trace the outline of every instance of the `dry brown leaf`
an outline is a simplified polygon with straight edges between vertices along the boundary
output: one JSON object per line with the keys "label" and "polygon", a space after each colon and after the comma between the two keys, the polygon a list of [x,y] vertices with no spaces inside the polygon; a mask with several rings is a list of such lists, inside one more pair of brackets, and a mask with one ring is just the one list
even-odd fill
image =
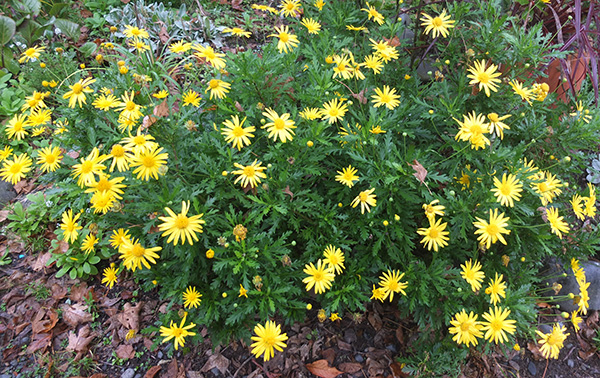
{"label": "dry brown leaf", "polygon": [[231,361],[219,353],[217,353],[210,356],[208,360],[201,369],[200,372],[207,372],[214,368],[216,368],[224,375],[227,371]]}
{"label": "dry brown leaf", "polygon": [[185,368],[183,366],[179,366],[176,359],[173,359],[169,365],[166,372],[159,377],[162,378],[186,378]]}
{"label": "dry brown leaf", "polygon": [[154,378],[156,374],[160,371],[162,367],[159,365],[160,366],[155,366],[149,369],[144,376],[144,378]]}
{"label": "dry brown leaf", "polygon": [[163,44],[166,44],[170,39],[167,29],[164,25],[162,25],[158,35],[160,40]]}
{"label": "dry brown leaf", "polygon": [[94,374],[87,378],[106,378],[107,376],[106,374],[100,373],[96,373]]}
{"label": "dry brown leaf", "polygon": [[292,201],[294,196],[294,195],[291,191],[289,187],[289,185],[287,185],[282,191],[286,194],[290,196],[290,201]]}
{"label": "dry brown leaf", "polygon": [[58,242],[57,246],[52,252],[54,253],[63,254],[67,252],[69,248],[69,244],[63,240],[62,240]]}
{"label": "dry brown leaf", "polygon": [[77,159],[80,155],[78,151],[70,151],[66,153],[66,155],[74,159]]}
{"label": "dry brown leaf", "polygon": [[369,312],[368,319],[369,322],[373,328],[377,331],[378,331],[382,328],[383,324],[381,319],[379,315],[377,313],[373,312]]}
{"label": "dry brown leaf", "polygon": [[[52,333],[43,333],[41,334],[34,334],[31,341],[28,346],[26,350],[27,354],[32,354],[40,350],[44,349],[50,345],[52,340]],[[19,352],[22,349],[18,348]],[[5,356],[5,361],[7,358]]]}
{"label": "dry brown leaf", "polygon": [[319,377],[324,378],[334,378],[343,373],[343,372],[334,367],[330,367],[327,360],[322,359],[309,364],[305,365],[308,370],[313,374]]}
{"label": "dry brown leaf", "polygon": [[367,89],[364,89],[359,92],[360,93],[354,94],[354,92],[351,96],[358,100],[360,103],[364,105],[365,104],[369,101],[368,100],[365,96],[365,90]]}
{"label": "dry brown leaf", "polygon": [[65,350],[76,352],[77,354],[75,358],[76,361],[80,359],[86,354],[89,348],[89,345],[96,335],[96,333],[91,333],[89,325],[85,325],[76,333],[70,330],[68,337],[68,344]]}
{"label": "dry brown leaf", "polygon": [[244,10],[241,6],[241,5],[243,2],[243,0],[232,0],[232,8],[239,11],[243,11]]}
{"label": "dry brown leaf", "polygon": [[383,38],[390,46],[395,47],[399,46],[401,43],[399,38],[397,37],[399,36],[394,36],[394,37],[390,39],[383,37]]}
{"label": "dry brown leaf", "polygon": [[75,328],[77,325],[93,321],[92,320],[92,315],[88,311],[88,306],[81,303],[77,303],[72,305],[65,304],[61,306],[63,313],[63,319],[68,326]]}
{"label": "dry brown leaf", "polygon": [[40,309],[36,315],[32,320],[31,324],[32,326],[32,331],[34,334],[41,333],[45,333],[50,331],[57,324],[58,320],[58,313],[53,309],[48,310]]}
{"label": "dry brown leaf", "polygon": [[428,172],[417,160],[413,160],[413,164],[409,164],[415,171],[414,176],[418,179],[420,183],[424,184]]}
{"label": "dry brown leaf", "polygon": [[406,378],[410,376],[408,373],[403,372],[402,367],[402,365],[398,362],[393,362],[390,366],[390,371],[391,369],[393,378]]}
{"label": "dry brown leaf", "polygon": [[241,113],[245,112],[244,111],[244,110],[241,104],[237,101],[235,103],[235,108]]}
{"label": "dry brown leaf", "polygon": [[81,302],[85,300],[86,296],[87,297],[90,290],[86,282],[83,282],[79,284],[72,287],[70,292],[69,294],[69,298],[73,303],[77,302]]}
{"label": "dry brown leaf", "polygon": [[336,357],[336,351],[332,348],[328,348],[322,351],[322,357],[329,363],[327,364],[333,365],[333,363]]}
{"label": "dry brown leaf", "polygon": [[154,116],[159,117],[163,117],[167,116],[170,114],[166,98],[165,100],[154,108],[153,112]]}
{"label": "dry brown leaf", "polygon": [[117,357],[125,360],[133,358],[135,355],[135,351],[132,345],[128,344],[122,344],[117,348],[116,353]]}
{"label": "dry brown leaf", "polygon": [[139,301],[134,307],[130,303],[126,303],[124,306],[123,312],[117,315],[117,318],[122,325],[129,330],[134,329],[132,330],[139,331],[139,317],[143,302]]}
{"label": "dry brown leaf", "polygon": [[339,367],[341,371],[348,374],[352,374],[356,373],[362,369],[362,365],[359,363],[346,362],[340,364]]}
{"label": "dry brown leaf", "polygon": [[7,219],[7,217],[10,213],[10,211],[8,210],[1,210],[0,213],[0,222],[2,222]]}
{"label": "dry brown leaf", "polygon": [[52,252],[48,251],[48,252],[38,254],[38,256],[35,261],[32,265],[32,269],[37,272],[43,270],[46,266],[48,261],[51,257],[52,256]]}
{"label": "dry brown leaf", "polygon": [[141,131],[143,131],[149,128],[155,123],[159,120],[155,117],[151,115],[148,115],[143,118],[143,119],[141,127],[140,126]]}

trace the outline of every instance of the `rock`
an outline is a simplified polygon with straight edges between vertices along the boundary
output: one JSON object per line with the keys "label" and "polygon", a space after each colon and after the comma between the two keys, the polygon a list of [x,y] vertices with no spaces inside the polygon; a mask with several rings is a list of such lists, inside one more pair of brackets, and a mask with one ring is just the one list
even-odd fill
{"label": "rock", "polygon": [[567,362],[567,366],[568,364],[569,368],[574,368],[575,364],[573,360],[572,359],[568,359]]}
{"label": "rock", "polygon": [[[549,262],[550,268],[549,274],[543,275],[559,278],[546,281],[549,290],[544,294],[549,296],[554,295],[568,295],[570,293],[578,295],[580,291],[579,287],[569,263],[562,264],[556,260]],[[589,300],[589,307],[588,311],[593,310],[600,310],[600,263],[593,261],[581,261],[579,265],[585,270],[586,280],[590,284],[588,288]],[[571,312],[579,308],[578,305],[573,303],[573,300],[566,300],[559,303],[561,310]],[[563,286],[557,294],[552,289],[552,288],[555,282]],[[566,272],[566,277],[560,276]]]}
{"label": "rock", "polygon": [[359,363],[362,363],[364,361],[364,357],[361,355],[360,354],[356,354],[354,357],[355,361]]}
{"label": "rock", "polygon": [[533,376],[535,376],[537,372],[537,369],[533,361],[530,361],[528,365],[528,372]]}
{"label": "rock", "polygon": [[222,376],[221,372],[219,370],[216,366],[215,368],[213,368],[209,371],[217,377]]}
{"label": "rock", "polygon": [[426,81],[430,81],[434,77],[433,75],[436,70],[436,69],[428,60],[424,60],[423,59],[417,68],[417,74],[422,80]]}
{"label": "rock", "polygon": [[396,345],[391,344],[387,346],[386,345],[386,349],[392,352],[392,353],[396,353],[397,351],[396,347],[394,346]]}
{"label": "rock", "polygon": [[162,351],[158,351],[157,356],[158,359],[162,359],[163,358],[163,354]]}
{"label": "rock", "polygon": [[128,368],[122,373],[121,378],[134,378],[135,374],[135,370],[132,368]]}
{"label": "rock", "polygon": [[0,180],[0,208],[4,207],[7,203],[13,200],[17,195],[17,194],[12,184],[2,180]]}
{"label": "rock", "polygon": [[10,375],[6,374],[2,374],[1,373],[0,378],[12,378]]}

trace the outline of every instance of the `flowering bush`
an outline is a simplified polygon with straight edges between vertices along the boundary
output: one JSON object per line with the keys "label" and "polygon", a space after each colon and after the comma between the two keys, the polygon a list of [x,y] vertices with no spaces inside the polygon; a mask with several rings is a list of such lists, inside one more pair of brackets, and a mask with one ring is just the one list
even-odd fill
{"label": "flowering bush", "polygon": [[[124,40],[113,36],[99,46],[93,61],[73,71],[63,71],[62,49],[37,47],[23,52],[23,72],[47,61],[45,81],[22,84],[28,94],[22,109],[6,121],[1,176],[14,184],[38,169],[59,190],[57,239],[68,242],[68,250],[54,255],[60,274],[82,277],[98,273],[97,265],[117,264],[105,269],[105,283],[111,287],[121,274],[135,274],[144,290],[157,287],[188,313],[182,318],[173,310],[164,320],[160,332],[177,347],[202,336],[192,330],[196,323],[208,326],[213,341],[249,336],[256,323],[252,352],[266,360],[285,347],[285,324],[302,320],[313,307],[323,316],[364,311],[369,300],[392,302],[420,327],[439,333],[446,348],[478,347],[478,341],[512,346],[517,335],[532,336],[538,277],[544,259],[552,255],[565,261],[587,256],[598,247],[595,187],[578,185],[586,161],[581,151],[591,148],[598,136],[598,113],[585,109],[589,96],[560,103],[544,82],[543,66],[563,55],[537,25],[522,26],[519,16],[508,16],[487,1],[408,6],[397,18],[391,5],[366,4],[361,9],[346,1],[303,3],[285,0],[278,9],[253,4],[253,11],[273,21],[259,52],[244,48],[250,32],[237,27],[223,31],[242,46],[227,52],[196,41],[157,39],[142,28],[127,25]],[[557,357],[557,337],[544,335],[544,352]],[[581,314],[587,311],[587,288],[584,274],[578,296]]]}

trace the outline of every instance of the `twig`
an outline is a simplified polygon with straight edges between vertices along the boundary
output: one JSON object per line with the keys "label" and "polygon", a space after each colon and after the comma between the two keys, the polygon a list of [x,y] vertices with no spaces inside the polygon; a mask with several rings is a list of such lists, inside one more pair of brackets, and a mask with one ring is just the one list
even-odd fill
{"label": "twig", "polygon": [[233,376],[233,378],[235,378],[241,370],[253,357],[251,356],[246,359],[235,372]]}
{"label": "twig", "polygon": [[546,359],[546,364],[542,378],[546,378],[545,377],[547,371],[549,360],[550,359]]}
{"label": "twig", "polygon": [[255,359],[252,359],[252,361],[256,366],[260,367],[262,371],[266,374],[268,378],[274,378],[263,366],[257,363]]}

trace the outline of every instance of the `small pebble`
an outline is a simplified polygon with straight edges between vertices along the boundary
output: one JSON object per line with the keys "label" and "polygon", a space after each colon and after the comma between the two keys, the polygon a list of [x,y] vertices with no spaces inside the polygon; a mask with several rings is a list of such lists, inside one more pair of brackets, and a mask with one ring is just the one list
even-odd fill
{"label": "small pebble", "polygon": [[535,376],[537,372],[537,369],[535,365],[531,360],[528,365],[528,369],[529,373],[533,376]]}
{"label": "small pebble", "polygon": [[158,351],[157,355],[158,359],[162,359],[163,357],[163,353],[162,351]]}
{"label": "small pebble", "polygon": [[121,378],[134,378],[135,374],[135,370],[132,368],[128,368],[122,373]]}
{"label": "small pebble", "polygon": [[392,352],[392,353],[396,353],[397,351],[396,347],[394,346],[396,345],[391,344],[387,346],[386,345],[386,349]]}
{"label": "small pebble", "polygon": [[574,368],[575,364],[573,360],[572,359],[568,359],[567,362],[567,363],[569,367],[570,368]]}
{"label": "small pebble", "polygon": [[358,354],[354,356],[354,357],[356,361],[356,362],[361,363],[365,360],[364,359],[362,355]]}
{"label": "small pebble", "polygon": [[222,375],[218,368],[215,367],[210,370],[211,373],[218,377]]}

